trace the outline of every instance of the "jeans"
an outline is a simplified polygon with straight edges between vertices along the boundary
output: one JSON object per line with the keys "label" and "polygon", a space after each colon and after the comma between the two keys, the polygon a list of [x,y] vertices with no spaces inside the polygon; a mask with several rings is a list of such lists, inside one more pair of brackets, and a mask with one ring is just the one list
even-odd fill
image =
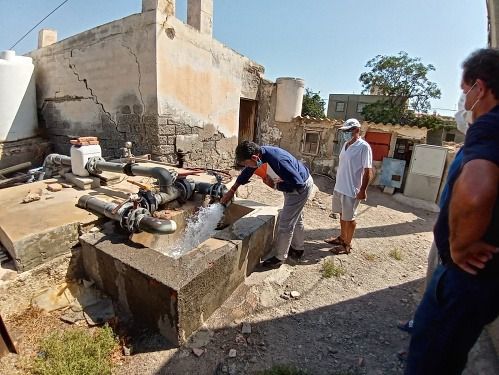
{"label": "jeans", "polygon": [[452,265],[439,265],[436,269],[414,317],[414,329],[412,333],[405,375],[434,375],[459,374],[464,370],[467,360],[468,353],[480,335],[485,325],[492,322],[499,314],[499,276],[493,279],[481,278],[467,273]]}

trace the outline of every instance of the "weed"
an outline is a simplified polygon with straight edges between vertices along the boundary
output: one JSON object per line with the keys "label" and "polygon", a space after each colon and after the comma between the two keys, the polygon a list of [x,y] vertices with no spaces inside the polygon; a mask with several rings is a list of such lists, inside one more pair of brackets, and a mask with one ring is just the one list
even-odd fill
{"label": "weed", "polygon": [[374,261],[376,258],[375,254],[369,253],[363,253],[363,257],[368,261]]}
{"label": "weed", "polygon": [[401,261],[403,257],[402,251],[400,249],[396,248],[390,251],[389,255],[396,260]]}
{"label": "weed", "polygon": [[321,268],[322,275],[324,278],[337,277],[344,275],[346,273],[346,269],[340,264],[341,265],[336,265],[332,259],[325,259],[322,264],[322,270]]}
{"label": "weed", "polygon": [[117,347],[117,342],[110,327],[106,326],[95,330],[93,334],[84,329],[74,329],[63,331],[58,331],[51,334],[41,342],[38,356],[35,360],[32,373],[40,375],[98,375],[111,374],[111,354]]}
{"label": "weed", "polygon": [[271,368],[257,373],[257,375],[308,375],[308,373],[304,371],[297,369],[294,367],[286,365],[275,365]]}

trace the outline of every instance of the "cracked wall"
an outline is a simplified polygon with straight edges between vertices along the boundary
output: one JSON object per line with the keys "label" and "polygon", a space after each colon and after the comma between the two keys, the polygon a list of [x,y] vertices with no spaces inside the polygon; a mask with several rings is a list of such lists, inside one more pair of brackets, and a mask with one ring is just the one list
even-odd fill
{"label": "cracked wall", "polygon": [[157,143],[156,124],[157,106],[156,91],[155,42],[154,30],[155,16],[147,13],[133,15],[89,30],[49,46],[31,52],[30,56],[34,59],[37,81],[37,98],[40,121],[40,126],[53,144],[55,152],[69,154],[69,139],[80,136],[91,135],[99,136],[104,156],[117,156],[126,139],[134,142],[134,153],[150,153],[153,143]]}
{"label": "cracked wall", "polygon": [[69,139],[80,136],[94,135],[100,138],[104,156],[117,156],[125,141],[132,141],[134,154],[151,154],[154,160],[176,162],[176,149],[190,150],[187,164],[202,166],[232,166],[239,128],[239,107],[241,98],[257,100],[264,68],[158,8],[131,16],[95,28],[32,52],[37,74],[37,96],[40,124],[53,144],[56,152],[69,154]]}

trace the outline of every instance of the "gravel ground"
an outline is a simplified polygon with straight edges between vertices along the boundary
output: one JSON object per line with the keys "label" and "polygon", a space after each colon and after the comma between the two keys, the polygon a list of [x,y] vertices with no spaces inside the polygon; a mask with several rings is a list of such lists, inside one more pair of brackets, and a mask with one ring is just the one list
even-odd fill
{"label": "gravel ground", "polygon": [[[278,364],[292,365],[313,374],[403,374],[404,364],[397,356],[408,348],[409,336],[395,328],[397,320],[409,318],[416,307],[423,289],[427,255],[432,241],[432,226],[437,214],[404,206],[375,188],[370,189],[367,201],[360,205],[357,219],[358,225],[351,255],[331,256],[323,239],[338,233],[339,221],[329,217],[333,181],[322,176],[313,177],[319,189],[314,199],[308,202],[304,212],[306,228],[306,258],[298,264],[286,265],[277,270],[253,273],[226,304],[206,322],[206,327],[195,335],[190,344],[177,350],[161,350],[161,338],[148,335],[135,343],[140,353],[128,358],[115,373],[120,374],[251,374]],[[483,335],[472,352],[466,374],[499,374],[498,361],[487,336]],[[272,205],[282,205],[282,194],[268,188],[256,179],[238,191],[240,197]],[[344,268],[345,274],[338,277],[324,278],[321,271],[325,261],[333,259],[335,264]],[[249,323],[252,333],[243,333],[242,323]],[[289,295],[291,291],[300,293],[296,299]],[[399,261],[393,257],[394,251],[402,256]]]}
{"label": "gravel ground", "polygon": [[[277,364],[291,365],[313,374],[403,374],[404,364],[397,356],[408,348],[409,336],[395,328],[397,320],[409,318],[416,307],[423,289],[427,255],[432,239],[431,229],[437,214],[407,207],[375,188],[370,188],[367,201],[359,205],[356,234],[351,255],[332,256],[322,239],[338,234],[339,220],[329,217],[333,182],[326,177],[313,176],[319,189],[314,199],[308,202],[304,210],[306,229],[306,255],[298,264],[287,264],[276,270],[253,273],[225,304],[206,322],[206,326],[193,336],[190,344],[178,349],[168,349],[168,345],[159,335],[145,332],[135,334],[132,339],[132,356],[117,358],[116,374],[253,374]],[[466,374],[499,375],[499,364],[488,337],[484,333],[471,353]],[[283,195],[266,187],[258,179],[238,191],[241,197],[272,205],[282,205]],[[4,289],[8,294],[0,293],[3,311],[13,312],[12,301],[24,306],[32,281],[26,279],[15,288]],[[345,272],[341,275],[325,278],[322,271],[325,262],[332,262]],[[46,277],[38,283],[46,285],[48,280],[55,282],[60,268],[56,266],[57,272],[39,272],[32,277]],[[6,373],[23,373],[15,369],[16,360],[11,358],[0,363],[0,368],[8,365]],[[15,331],[23,331],[23,326],[16,326]]]}

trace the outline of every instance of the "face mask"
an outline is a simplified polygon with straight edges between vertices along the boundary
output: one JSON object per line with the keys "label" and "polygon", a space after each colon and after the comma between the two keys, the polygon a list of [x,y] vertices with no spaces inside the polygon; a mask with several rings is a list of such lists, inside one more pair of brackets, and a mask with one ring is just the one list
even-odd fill
{"label": "face mask", "polygon": [[342,133],[342,137],[344,142],[348,142],[352,139],[353,135],[352,132],[343,131]]}
{"label": "face mask", "polygon": [[477,99],[468,111],[468,109],[466,109],[465,103],[467,95],[470,93],[475,86],[477,82],[476,81],[466,93],[464,93],[464,99],[463,108],[471,114],[465,116],[469,116],[467,118],[471,121],[469,122],[471,125],[472,121],[473,123],[472,112],[477,103],[479,102],[480,98]]}
{"label": "face mask", "polygon": [[472,112],[465,109],[464,106],[466,98],[466,95],[462,92],[458,102],[458,110],[455,114],[455,119],[457,124],[457,128],[461,133],[466,134],[468,127],[472,122]]}
{"label": "face mask", "polygon": [[259,157],[257,161],[256,159],[256,168],[259,168],[263,163]]}

